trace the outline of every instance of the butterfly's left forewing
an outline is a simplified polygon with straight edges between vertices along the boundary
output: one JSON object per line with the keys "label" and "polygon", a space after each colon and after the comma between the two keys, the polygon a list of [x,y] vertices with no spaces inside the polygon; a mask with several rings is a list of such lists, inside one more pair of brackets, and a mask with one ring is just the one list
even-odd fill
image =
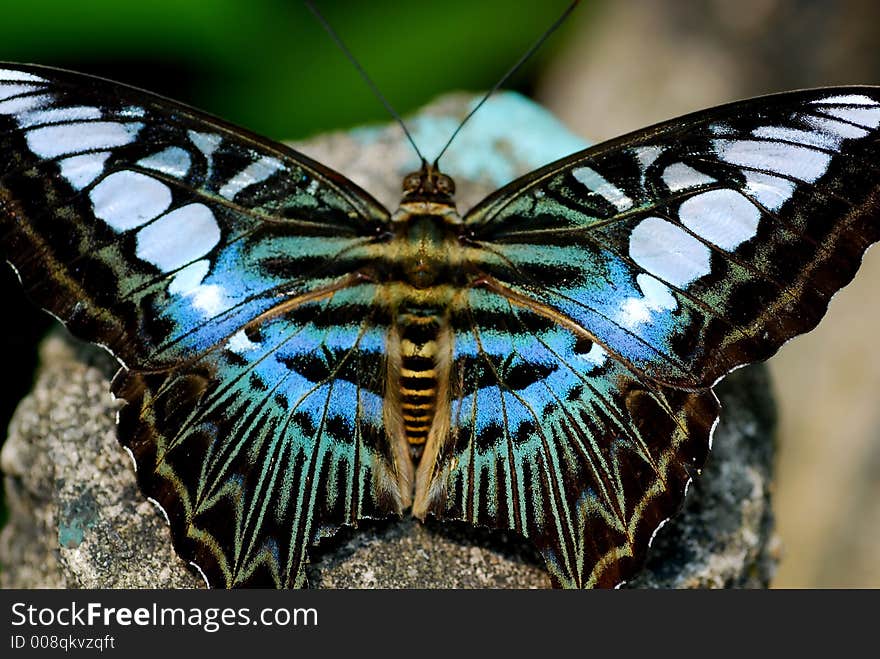
{"label": "butterfly's left forewing", "polygon": [[0,218],[4,251],[31,297],[62,320],[75,335],[107,346],[127,367],[115,378],[114,391],[130,402],[121,413],[120,439],[136,456],[142,489],[166,509],[178,551],[201,568],[212,585],[302,584],[306,546],[339,525],[400,510],[394,459],[387,452],[381,410],[388,319],[375,286],[359,275],[380,241],[389,216],[379,204],[349,181],[297,153],[168,100],[100,79],[39,67],[1,65],[0,76]]}
{"label": "butterfly's left forewing", "polygon": [[854,276],[866,248],[880,237],[880,147],[880,92],[874,88],[844,88],[789,93],[715,108],[650,128],[565,158],[505,187],[467,214],[464,220],[473,284],[453,309],[452,430],[416,503],[443,516],[519,531],[539,544],[557,583],[568,585],[615,585],[640,564],[657,523],[679,507],[685,481],[701,467],[718,412],[711,386],[733,368],[770,356],[788,339],[813,328],[824,314],[831,296]]}

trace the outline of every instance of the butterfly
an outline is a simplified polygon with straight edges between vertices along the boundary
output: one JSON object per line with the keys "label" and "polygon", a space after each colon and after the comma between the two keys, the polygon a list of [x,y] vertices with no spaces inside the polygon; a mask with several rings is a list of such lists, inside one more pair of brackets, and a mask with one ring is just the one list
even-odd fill
{"label": "butterfly", "polygon": [[517,532],[537,546],[557,587],[615,587],[640,568],[655,530],[680,507],[685,489],[705,460],[720,410],[712,386],[738,366],[768,358],[787,340],[816,326],[833,294],[852,279],[868,246],[880,238],[878,217],[880,88],[833,88],[784,93],[699,111],[572,154],[508,184],[462,215],[455,209],[453,180],[428,162],[404,179],[401,206],[392,213],[344,176],[293,150],[176,102],[117,83],[47,67],[1,64],[0,77],[0,246],[33,301],[60,319],[74,335],[106,347],[122,364],[111,388],[123,400],[117,436],[136,462],[139,488],[166,511],[176,552],[216,587],[304,587],[308,549],[320,539],[364,520],[411,513]]}

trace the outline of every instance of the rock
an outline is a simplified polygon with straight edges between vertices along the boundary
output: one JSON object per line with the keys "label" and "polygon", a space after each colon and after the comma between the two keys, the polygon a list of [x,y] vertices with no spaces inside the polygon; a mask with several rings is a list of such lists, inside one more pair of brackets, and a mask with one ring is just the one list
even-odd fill
{"label": "rock", "polygon": [[[114,417],[119,405],[110,394],[109,381],[116,368],[114,360],[97,348],[76,342],[59,330],[41,345],[41,364],[32,393],[20,403],[0,458],[11,518],[0,536],[0,584],[4,587],[103,587],[168,588],[197,587],[203,584],[174,553],[163,515],[138,492],[130,460],[115,439]],[[724,410],[705,474],[691,486],[683,512],[658,532],[646,569],[628,585],[638,587],[760,587],[768,585],[775,563],[770,494],[774,448],[775,413],[766,370],[760,366],[737,371],[717,388]],[[550,584],[539,557],[524,540],[505,533],[492,533],[459,524],[420,523],[407,519],[365,524],[357,530],[347,529],[315,550],[308,571],[311,584],[318,587],[545,587]],[[501,94],[476,115],[481,122],[467,127],[444,160],[444,169],[457,180],[461,210],[514,176],[581,147],[583,142],[558,125],[546,111],[514,94]],[[329,135],[296,146],[352,178],[389,207],[396,207],[401,177],[419,164],[394,125]],[[439,99],[410,122],[419,147],[433,157],[474,98],[458,95]]]}
{"label": "rock", "polygon": [[40,354],[41,365],[32,393],[22,401],[12,420],[7,441],[0,456],[10,514],[9,522],[0,536],[0,561],[5,567],[0,584],[5,587],[132,588],[155,587],[193,587],[202,584],[173,553],[169,531],[161,515],[138,491],[130,459],[115,439],[115,413],[118,405],[109,390],[109,378],[116,369],[115,360],[91,345],[75,343],[59,330],[42,344]]}

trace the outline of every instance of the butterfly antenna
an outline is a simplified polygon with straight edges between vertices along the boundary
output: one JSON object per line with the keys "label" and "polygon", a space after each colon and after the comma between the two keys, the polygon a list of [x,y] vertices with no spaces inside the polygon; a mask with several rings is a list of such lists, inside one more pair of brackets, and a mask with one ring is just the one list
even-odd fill
{"label": "butterfly antenna", "polygon": [[351,63],[387,111],[397,122],[401,127],[405,135],[421,160],[425,160],[401,117],[381,92],[340,37],[325,18],[310,0],[304,0],[304,4],[313,14],[328,34]]}
{"label": "butterfly antenna", "polygon": [[437,167],[438,162],[463,127],[488,99],[493,94],[519,70],[522,66],[565,21],[581,0],[574,0],[561,15],[519,59],[485,95],[460,123],[434,161],[434,166]]}

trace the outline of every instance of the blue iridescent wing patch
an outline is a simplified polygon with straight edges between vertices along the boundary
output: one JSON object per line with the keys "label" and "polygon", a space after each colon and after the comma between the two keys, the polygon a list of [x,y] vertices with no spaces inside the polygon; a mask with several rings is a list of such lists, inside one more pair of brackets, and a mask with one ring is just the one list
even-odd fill
{"label": "blue iridescent wing patch", "polygon": [[395,482],[390,469],[394,462],[384,430],[382,408],[386,321],[377,310],[375,285],[345,288],[329,296],[305,303],[218,342],[212,350],[187,363],[159,373],[122,371],[114,381],[114,392],[129,401],[120,419],[119,434],[136,457],[141,487],[161,504],[171,518],[179,552],[199,566],[209,583],[217,585],[290,587],[305,585],[304,556],[314,541],[360,519],[382,517],[401,510],[400,494],[391,485],[379,490],[377,484]]}
{"label": "blue iridescent wing patch", "polygon": [[705,460],[709,445],[707,439],[718,417],[719,405],[711,391],[685,392],[647,378],[643,372],[613,356],[576,329],[493,291],[473,289],[451,320],[455,331],[450,438],[441,450],[438,478],[446,480],[445,497],[430,510],[443,517],[466,520],[480,526],[508,528],[532,540],[543,554],[556,584],[572,587],[613,586],[629,577],[641,563],[640,540],[650,537],[661,522],[679,507],[685,487]]}
{"label": "blue iridescent wing patch", "polygon": [[385,317],[373,303],[377,290],[352,275],[388,217],[381,206],[347,180],[295,152],[173,102],[106,81],[50,69],[0,66],[0,201],[4,247],[28,294],[80,337],[105,345],[124,365],[114,383],[114,391],[130,402],[120,413],[120,440],[136,458],[141,489],[166,510],[179,554],[197,564],[212,585],[302,585],[305,547],[342,524],[399,511],[400,495],[383,472],[392,469],[382,423]]}
{"label": "blue iridescent wing patch", "polygon": [[710,387],[734,368],[770,356],[787,340],[816,326],[832,295],[853,278],[866,248],[880,237],[878,216],[880,92],[870,87],[788,93],[719,107],[649,128],[570,156],[511,183],[465,215],[463,239],[473,251],[475,287],[460,300],[451,318],[454,334],[450,441],[438,443],[436,465],[422,477],[435,483],[418,506],[437,515],[520,532],[540,546],[556,584],[568,586],[615,586],[641,562],[657,525],[678,509],[686,482],[702,467],[718,410]]}

